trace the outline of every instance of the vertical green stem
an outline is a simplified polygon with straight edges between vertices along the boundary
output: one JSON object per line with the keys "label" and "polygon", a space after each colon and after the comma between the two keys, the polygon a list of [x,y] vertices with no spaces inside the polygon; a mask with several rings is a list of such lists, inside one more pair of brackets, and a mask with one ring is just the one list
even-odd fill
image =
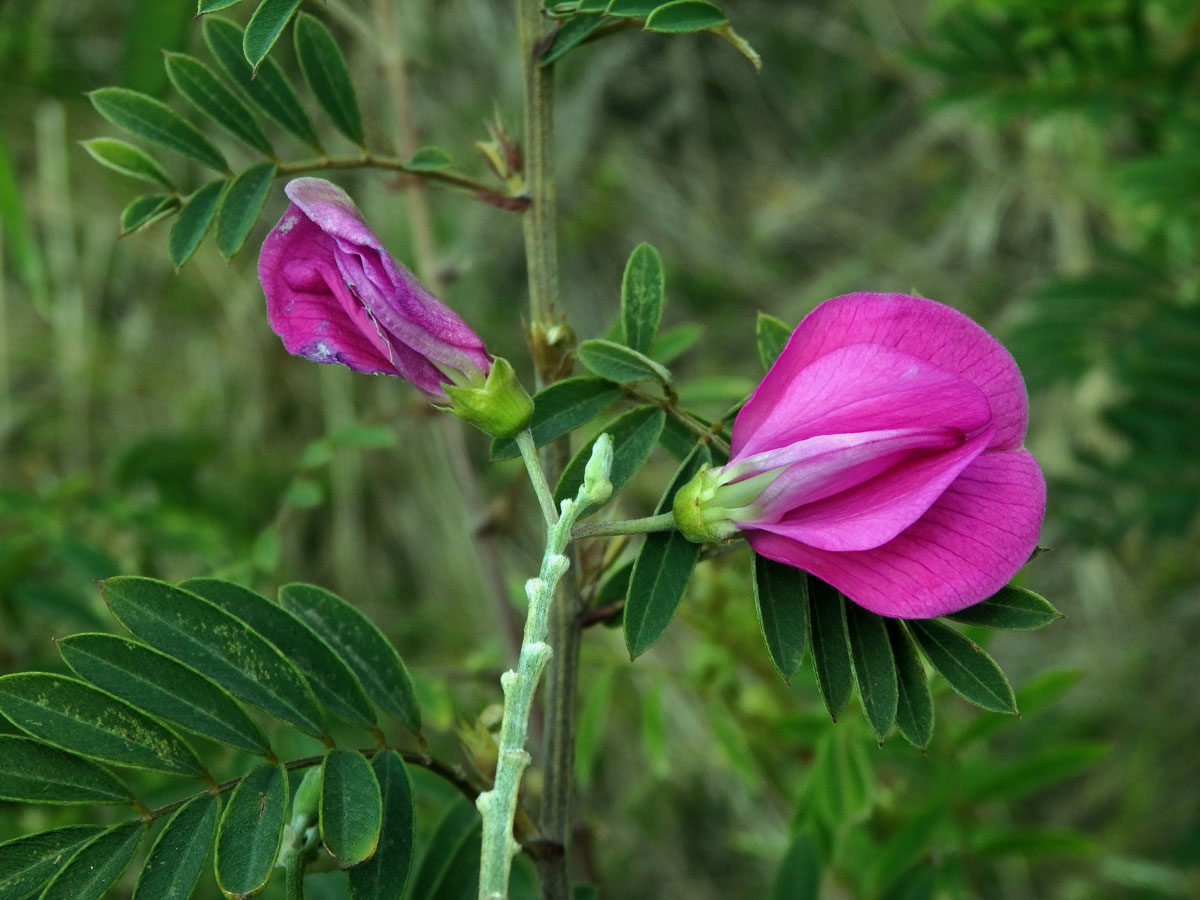
{"label": "vertical green stem", "polygon": [[[594,503],[601,502],[612,492],[609,477],[612,459],[612,439],[605,434],[596,442],[581,486],[575,500],[564,500],[557,520],[548,524],[546,547],[538,577],[526,581],[526,589],[529,605],[523,642],[517,668],[504,673],[501,680],[504,697],[504,708],[494,788],[478,796],[476,803],[483,820],[479,899],[484,900],[506,900],[512,860],[520,848],[512,833],[521,779],[530,759],[526,744],[529,716],[538,682],[553,652],[546,642],[549,616],[558,582],[570,565],[564,553],[570,540],[570,532],[578,515]],[[534,455],[530,473],[535,482],[542,476]]]}

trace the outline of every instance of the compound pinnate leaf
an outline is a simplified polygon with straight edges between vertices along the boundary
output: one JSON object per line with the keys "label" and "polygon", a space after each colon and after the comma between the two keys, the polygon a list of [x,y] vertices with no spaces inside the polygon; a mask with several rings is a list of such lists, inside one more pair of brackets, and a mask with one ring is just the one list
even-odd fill
{"label": "compound pinnate leaf", "polygon": [[657,250],[649,244],[643,243],[635,247],[628,260],[623,276],[621,292],[621,320],[624,343],[629,347],[644,354],[649,352],[653,344],[661,322],[664,302],[665,282],[661,260]]}
{"label": "compound pinnate leaf", "polygon": [[935,620],[912,620],[907,626],[928,661],[945,679],[948,684],[968,702],[987,710],[1017,714],[1017,709],[1012,688],[998,665],[977,645],[961,634]]}
{"label": "compound pinnate leaf", "polygon": [[927,747],[932,737],[934,726],[934,706],[925,671],[911,636],[899,621],[888,619],[887,627],[897,671],[898,699],[896,722],[901,734],[914,746],[923,750]]}
{"label": "compound pinnate leaf", "polygon": [[[624,612],[624,635],[631,658],[641,655],[661,637],[677,608],[698,559],[701,545],[689,540],[676,530],[648,534],[638,555],[629,581]],[[679,468],[656,508],[656,513],[660,514],[671,510],[676,492],[691,480],[701,468],[712,463],[708,447],[698,446]]]}
{"label": "compound pinnate leaf", "polygon": [[752,573],[754,592],[760,627],[773,666],[785,681],[790,683],[802,663],[809,639],[808,575],[801,570],[754,554],[752,558]]}
{"label": "compound pinnate leaf", "polygon": [[415,840],[415,814],[412,784],[402,758],[395,750],[385,750],[376,754],[371,764],[381,791],[383,815],[378,848],[369,860],[351,869],[349,874],[351,900],[401,900],[411,872]]}
{"label": "compound pinnate leaf", "polygon": [[845,606],[846,625],[855,677],[861,704],[878,740],[881,744],[896,718],[898,699],[897,670],[884,618],[863,609],[856,604],[847,602]]}
{"label": "compound pinnate leaf", "polygon": [[166,52],[165,66],[169,79],[182,96],[199,111],[210,118],[234,138],[265,155],[273,157],[274,151],[267,137],[251,111],[204,62],[182,53]]}
{"label": "compound pinnate leaf", "polygon": [[256,72],[243,55],[243,29],[234,22],[219,16],[209,16],[204,19],[203,32],[206,43],[224,72],[249,98],[261,111],[282,127],[312,147],[319,148],[319,142],[315,129],[296,92],[280,65],[269,57],[261,62]]}
{"label": "compound pinnate leaf", "polygon": [[39,900],[100,900],[127,869],[146,834],[146,826],[140,821],[131,821],[105,830],[81,847],[43,890]]}
{"label": "compound pinnate leaf", "polygon": [[296,53],[304,77],[318,102],[341,133],[354,143],[361,145],[364,139],[363,127],[357,96],[343,55],[331,33],[316,17],[306,14],[299,14],[294,27]]}
{"label": "compound pinnate leaf", "polygon": [[267,755],[271,749],[263,731],[226,690],[188,666],[147,646],[109,634],[77,634],[59,641],[59,649],[65,661],[77,675],[148,713],[197,734],[257,754]]}
{"label": "compound pinnate leaf", "polygon": [[228,171],[228,164],[218,149],[194,126],[158,100],[138,92],[122,88],[111,87],[95,90],[88,95],[94,107],[103,117],[116,126],[185,157],[219,171]]}
{"label": "compound pinnate leaf", "polygon": [[322,842],[341,868],[351,868],[374,856],[379,843],[383,816],[381,788],[371,765],[362,754],[355,751],[334,749],[327,754],[322,766],[322,783],[319,819]]}
{"label": "compound pinnate leaf", "polygon": [[215,865],[218,884],[223,893],[232,900],[242,900],[258,893],[266,886],[277,859],[283,836],[288,804],[288,779],[282,765],[262,764],[245,775],[229,799],[220,821],[216,840]]}
{"label": "compound pinnate leaf", "polygon": [[272,643],[305,675],[317,698],[327,711],[350,724],[370,729],[376,725],[375,713],[361,685],[346,663],[305,622],[266,598],[239,585],[215,579],[191,579],[179,585],[203,597],[241,620]]}
{"label": "compound pinnate leaf", "polygon": [[946,617],[967,624],[1002,630],[1036,630],[1064,616],[1043,597],[1027,589],[1009,585],[990,597],[972,606]]}
{"label": "compound pinnate leaf", "polygon": [[33,739],[12,735],[0,735],[0,799],[18,802],[53,804],[116,804],[129,803],[134,799],[128,788],[107,770],[84,758]]}
{"label": "compound pinnate leaf", "polygon": [[118,576],[101,582],[103,596],[117,618],[139,639],[178,659],[217,682],[239,698],[315,737],[325,737],[325,717],[301,673],[276,647],[241,621],[198,595],[157,580],[133,576]]}
{"label": "compound pinnate leaf", "polygon": [[96,161],[113,170],[130,177],[156,184],[169,190],[175,190],[174,183],[157,161],[136,146],[117,139],[101,137],[83,141],[82,145]]}
{"label": "compound pinnate leaf", "polygon": [[659,6],[646,19],[645,30],[665,33],[688,33],[718,28],[730,24],[720,7],[706,0],[676,0]]}
{"label": "compound pinnate leaf", "polygon": [[286,27],[289,21],[300,5],[301,0],[262,0],[248,22],[243,37],[242,49],[245,59],[254,67],[258,66],[268,54]]}
{"label": "compound pinnate leaf", "polygon": [[[580,376],[561,380],[548,386],[533,397],[534,409],[529,426],[536,446],[544,446],[589,421],[614,403],[620,396],[620,387],[605,379],[588,376]],[[494,440],[490,454],[493,461],[512,458],[520,454],[515,440],[508,438]]]}
{"label": "compound pinnate leaf", "polygon": [[60,870],[77,850],[103,830],[99,825],[72,825],[20,837],[0,844],[0,900],[26,900]]}
{"label": "compound pinnate leaf", "polygon": [[835,588],[810,575],[809,590],[810,643],[819,692],[831,717],[835,722],[844,709],[852,691],[853,676],[845,620],[845,600]]}
{"label": "compound pinnate leaf", "polygon": [[133,900],[188,900],[200,878],[215,835],[220,809],[218,798],[210,793],[203,793],[188,801],[172,815],[154,843],[135,887]]}
{"label": "compound pinnate leaf", "polygon": [[412,731],[419,732],[421,724],[420,713],[411,679],[396,649],[377,627],[354,606],[328,591],[312,585],[296,583],[283,586],[279,593],[280,603],[285,609],[304,622],[334,650],[356,675],[370,698],[381,708],[394,716]]}
{"label": "compound pinnate leaf", "polygon": [[185,201],[171,230],[168,240],[168,255],[177,269],[183,266],[199,246],[210,226],[223,197],[228,184],[227,180],[221,179],[206,184]]}
{"label": "compound pinnate leaf", "polygon": [[[612,484],[612,496],[616,496],[647,461],[664,427],[666,414],[659,406],[645,405],[629,411],[606,425],[602,431],[611,434],[613,441],[613,458],[610,480]],[[595,438],[580,448],[564,470],[555,488],[554,497],[556,504],[565,499],[574,499],[583,481],[584,471],[591,454]],[[601,507],[597,505],[582,513],[586,515]]]}
{"label": "compound pinnate leaf", "polygon": [[594,339],[581,342],[577,349],[578,360],[593,373],[611,381],[624,384],[646,381],[657,381],[665,386],[671,386],[672,380],[670,372],[664,367],[638,351],[607,340]]}
{"label": "compound pinnate leaf", "polygon": [[115,765],[169,773],[206,777],[207,773],[193,751],[173,731],[121,700],[82,681],[55,674],[31,672],[0,676],[0,711],[15,724],[33,736],[62,749]]}
{"label": "compound pinnate leaf", "polygon": [[219,251],[228,260],[241,248],[258,218],[264,205],[276,173],[275,165],[269,161],[251,167],[237,175],[230,183],[224,195],[217,215],[216,238]]}

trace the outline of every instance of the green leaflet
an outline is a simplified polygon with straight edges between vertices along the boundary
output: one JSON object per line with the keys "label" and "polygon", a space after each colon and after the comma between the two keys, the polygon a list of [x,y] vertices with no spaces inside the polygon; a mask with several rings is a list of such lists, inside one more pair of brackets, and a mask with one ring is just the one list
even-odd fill
{"label": "green leaflet", "polygon": [[319,821],[323,843],[341,868],[352,868],[375,855],[380,839],[383,813],[381,788],[371,765],[362,754],[355,751],[335,749],[326,754],[322,767]]}
{"label": "green leaflet", "polygon": [[30,738],[13,735],[0,735],[0,799],[18,802],[54,804],[125,804],[134,799],[128,788],[104,768],[79,756]]}
{"label": "green leaflet", "polygon": [[831,717],[835,722],[850,698],[853,677],[845,622],[844,599],[837,590],[814,576],[809,576],[809,594],[810,642],[819,691]]}
{"label": "green leaflet", "polygon": [[788,684],[801,666],[809,639],[808,575],[800,569],[752,554],[752,577],[755,601],[760,626],[772,665]]}
{"label": "green leaflet", "polygon": [[[612,485],[612,496],[616,496],[647,461],[663,429],[666,415],[662,409],[653,404],[636,408],[609,422],[602,430],[613,437],[613,460],[610,478]],[[591,454],[595,438],[580,448],[564,470],[555,488],[554,497],[556,504],[567,498],[574,498],[583,482],[584,470]],[[601,507],[597,506],[582,514],[587,515]]]}
{"label": "green leaflet", "polygon": [[282,766],[264,763],[246,774],[230,796],[220,821],[216,842],[215,865],[218,884],[228,898],[249,897],[259,892],[267,883],[277,858],[282,841],[288,806],[288,778]]}
{"label": "green leaflet", "polygon": [[294,32],[296,53],[304,77],[318,102],[338,130],[352,142],[361,146],[365,140],[357,96],[341,51],[328,29],[316,17],[303,13],[297,16]]}
{"label": "green leaflet", "polygon": [[157,838],[147,858],[134,890],[133,900],[187,900],[198,882],[215,835],[220,807],[218,798],[208,793],[202,793],[187,802],[175,811]]}
{"label": "green leaflet", "polygon": [[106,829],[79,849],[44,889],[40,900],[100,900],[129,866],[146,832],[146,827],[139,819]]}
{"label": "green leaflet", "polygon": [[300,5],[301,0],[261,0],[246,26],[242,47],[245,60],[256,69],[266,57]]}
{"label": "green leaflet", "polygon": [[167,52],[164,63],[169,78],[178,92],[199,111],[211,119],[231,136],[266,156],[274,156],[273,147],[252,112],[240,98],[235,95],[205,63],[186,54]]}
{"label": "green leaflet", "polygon": [[946,616],[950,619],[972,625],[1003,630],[1035,630],[1063,617],[1045,598],[1027,589],[1009,585],[990,597],[972,606]]}
{"label": "green leaflet", "polygon": [[416,872],[409,896],[437,900],[468,900],[475,897],[478,891],[481,827],[480,816],[473,804],[463,798],[456,798],[443,814],[427,844]]}
{"label": "green leaflet", "polygon": [[188,260],[198,247],[208,230],[224,195],[229,181],[222,179],[205,184],[186,200],[171,230],[168,241],[168,255],[178,270]]}
{"label": "green leaflet", "polygon": [[383,815],[378,847],[371,859],[349,870],[351,900],[401,900],[411,872],[415,840],[415,813],[412,783],[402,758],[395,750],[385,750],[376,754],[371,763],[381,792]]}
{"label": "green leaflet", "polygon": [[191,124],[158,100],[138,92],[121,88],[112,87],[95,90],[88,95],[93,105],[102,116],[114,125],[176,153],[219,171],[229,172],[228,164],[218,149]]}
{"label": "green leaflet", "polygon": [[274,163],[264,162],[251,167],[240,173],[230,181],[217,213],[216,240],[219,251],[228,260],[241,248],[258,218],[261,212],[275,177],[276,169]]}
{"label": "green leaflet", "polygon": [[179,208],[180,203],[177,197],[163,194],[155,194],[137,197],[124,208],[120,217],[120,233],[124,236],[145,228],[167,217]]}
{"label": "green leaflet", "polygon": [[599,14],[584,14],[574,16],[559,25],[551,42],[540,58],[541,65],[549,65],[562,57],[581,43],[605,24],[603,16]]}
{"label": "green leaflet", "polygon": [[756,321],[756,344],[760,361],[765,372],[772,366],[784,348],[791,334],[792,330],[784,322],[773,316],[759,311]]}
{"label": "green leaflet", "polygon": [[846,629],[860,702],[880,744],[896,719],[898,700],[898,682],[896,666],[884,618],[847,601],[845,605]]}
{"label": "green leaflet", "polygon": [[23,836],[0,844],[0,900],[25,900],[45,884],[77,850],[103,830],[99,825],[72,825]]}
{"label": "green leaflet", "polygon": [[1000,668],[980,647],[959,633],[935,620],[913,620],[908,623],[909,629],[926,658],[956,692],[970,703],[988,710],[1016,714],[1017,710],[1012,689]]}
{"label": "green leaflet", "polygon": [[136,146],[117,139],[101,137],[83,141],[82,145],[95,160],[105,166],[124,175],[153,183],[172,191],[176,189],[174,183],[157,161]]}
{"label": "green leaflet", "polygon": [[890,619],[886,622],[897,673],[898,697],[896,723],[901,733],[911,744],[923,750],[928,746],[933,734],[935,715],[933,702],[924,668],[912,639],[907,630],[899,620]]}
{"label": "green leaflet", "polygon": [[622,384],[646,381],[657,381],[668,388],[672,383],[672,377],[668,370],[640,352],[610,341],[596,339],[584,341],[577,348],[578,360],[593,373],[610,381]]}
{"label": "green leaflet", "polygon": [[621,319],[623,340],[628,347],[643,354],[650,352],[661,323],[665,292],[665,280],[660,256],[654,247],[646,243],[641,243],[633,250],[627,262],[623,276],[621,292]]}
{"label": "green leaflet", "polygon": [[646,19],[645,30],[665,33],[688,33],[719,28],[728,25],[728,20],[720,8],[707,0],[676,0],[659,6]]}

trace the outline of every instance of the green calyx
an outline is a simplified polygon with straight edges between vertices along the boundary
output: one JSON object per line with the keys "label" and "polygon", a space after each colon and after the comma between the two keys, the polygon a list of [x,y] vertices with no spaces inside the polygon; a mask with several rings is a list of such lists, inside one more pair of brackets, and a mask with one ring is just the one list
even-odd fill
{"label": "green calyx", "polygon": [[496,438],[514,437],[528,426],[533,410],[532,399],[519,382],[511,365],[504,358],[496,358],[485,381],[478,385],[443,385],[450,402],[446,407],[447,411]]}
{"label": "green calyx", "polygon": [[729,483],[736,473],[728,467],[715,468],[705,467],[676,493],[672,510],[677,529],[689,540],[700,543],[709,541],[726,542],[737,536],[741,529],[734,523],[753,521],[756,514],[755,504],[761,494],[786,467],[767,471],[738,482]]}

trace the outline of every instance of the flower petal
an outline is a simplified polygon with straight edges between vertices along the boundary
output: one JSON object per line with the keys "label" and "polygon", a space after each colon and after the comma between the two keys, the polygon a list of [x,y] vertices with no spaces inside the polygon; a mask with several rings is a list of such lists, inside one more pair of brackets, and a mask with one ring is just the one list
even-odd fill
{"label": "flower petal", "polygon": [[1014,449],[1020,446],[1026,430],[1028,400],[1024,384],[1016,364],[1006,349],[979,325],[959,311],[927,299],[902,294],[856,293],[838,297],[821,304],[800,323],[772,368],[737,418],[747,436],[756,432],[775,407],[776,399],[796,376],[815,361],[840,348],[859,343],[879,344],[906,353],[971,382],[986,395],[996,429],[992,449]]}
{"label": "flower petal", "polygon": [[[733,461],[822,434],[838,434],[917,427],[953,427],[968,435],[989,424],[991,411],[986,395],[969,381],[912,356],[883,345],[858,343],[839,347],[793,371],[787,349],[736,418],[732,438]],[[785,363],[786,381],[774,376],[781,363]],[[789,348],[797,342],[794,334]]]}
{"label": "flower petal", "polygon": [[1045,507],[1045,482],[1033,455],[1022,451],[987,452],[974,459],[919,520],[888,543],[870,550],[843,552],[822,550],[784,536],[755,530],[746,535],[756,553],[803,569],[832,584],[857,604],[881,615],[904,618],[932,618],[962,609],[990,596],[1005,585],[1035,549]]}

